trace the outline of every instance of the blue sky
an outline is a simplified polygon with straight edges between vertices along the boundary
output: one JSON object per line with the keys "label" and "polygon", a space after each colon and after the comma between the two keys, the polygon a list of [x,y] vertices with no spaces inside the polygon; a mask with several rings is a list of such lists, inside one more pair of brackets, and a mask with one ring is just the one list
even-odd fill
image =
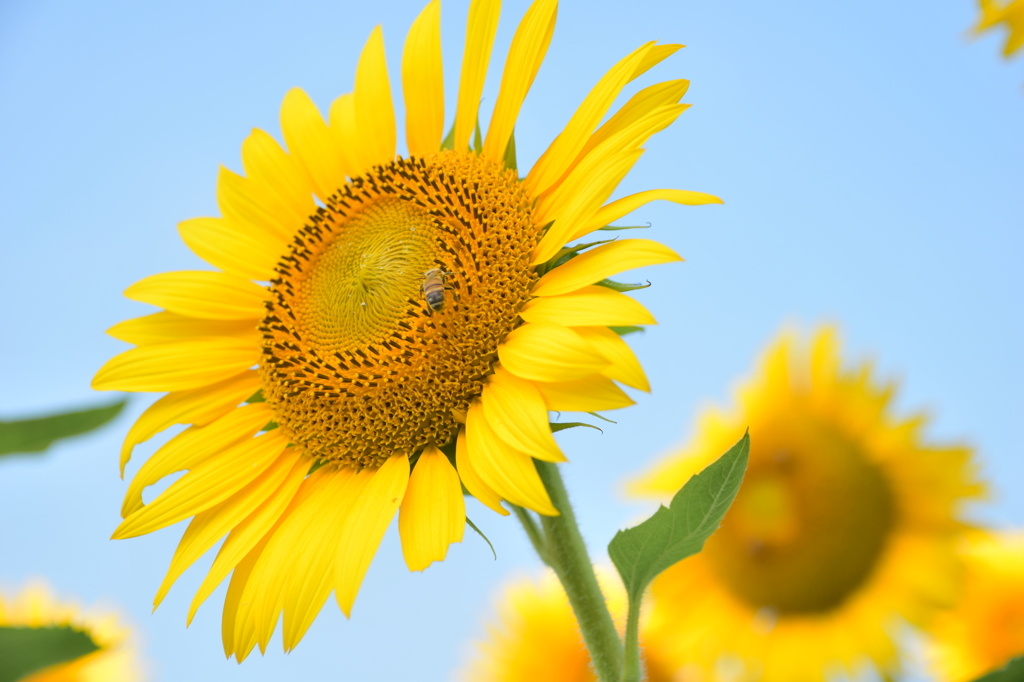
{"label": "blue sky", "polygon": [[[724,400],[782,324],[838,323],[850,357],[875,357],[882,375],[902,380],[898,404],[905,412],[925,408],[933,416],[930,437],[972,443],[994,488],[993,502],[976,514],[994,524],[1024,526],[1024,462],[1014,427],[1024,422],[1024,333],[1021,217],[1024,173],[1024,61],[1002,62],[997,37],[965,39],[975,11],[971,0],[942,3],[696,2],[587,2],[564,0],[549,54],[522,113],[516,132],[521,169],[537,158],[604,70],[649,38],[689,46],[647,75],[642,84],[683,76],[693,82],[685,101],[694,104],[671,129],[658,135],[619,193],[672,186],[716,193],[726,205],[690,208],[655,203],[633,214],[687,261],[642,272],[655,286],[638,294],[662,324],[633,341],[655,389],[603,432],[570,432],[560,439],[572,461],[565,474],[585,533],[597,557],[614,532],[644,510],[622,499],[619,481],[686,437],[698,406]],[[96,401],[88,381],[99,366],[124,346],[102,333],[115,322],[146,311],[120,294],[133,281],[156,272],[202,267],[177,237],[175,224],[189,217],[216,214],[215,179],[219,163],[239,171],[239,145],[253,126],[278,134],[277,107],[288,88],[301,85],[322,107],[351,87],[356,59],[370,29],[382,22],[396,96],[402,38],[421,7],[419,2],[70,2],[10,0],[0,7],[0,277],[4,293],[0,417],[8,418]],[[498,561],[475,535],[422,575],[407,572],[392,528],[372,566],[349,622],[330,604],[294,653],[284,657],[276,637],[266,657],[226,663],[219,642],[220,590],[185,630],[187,604],[212,556],[186,573],[154,616],[148,608],[183,527],[128,541],[110,542],[125,484],[117,476],[117,449],[129,422],[149,401],[139,395],[119,421],[103,432],[57,447],[46,457],[0,461],[0,584],[10,587],[44,574],[63,592],[118,604],[140,628],[156,680],[446,680],[463,659],[497,588],[514,573],[538,566],[518,526],[473,504],[469,513],[498,547]],[[442,11],[449,122],[453,111],[467,2],[447,0]],[[526,2],[506,2],[483,108],[485,118],[494,99],[503,56]]]}

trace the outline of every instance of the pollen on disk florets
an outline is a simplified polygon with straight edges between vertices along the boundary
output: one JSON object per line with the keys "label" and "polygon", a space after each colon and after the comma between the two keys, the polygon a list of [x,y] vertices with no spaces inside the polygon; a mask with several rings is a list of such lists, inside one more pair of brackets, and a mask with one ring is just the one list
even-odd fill
{"label": "pollen on disk florets", "polygon": [[[443,152],[428,159],[410,157],[379,166],[344,186],[298,231],[288,253],[278,262],[265,317],[259,325],[263,336],[260,372],[264,395],[289,437],[313,456],[359,466],[377,466],[394,453],[412,453],[428,443],[449,443],[457,429],[454,413],[464,413],[492,370],[499,343],[514,327],[535,276],[529,260],[541,232],[532,219],[529,199],[514,172],[476,154]],[[423,296],[424,274],[437,268],[444,273],[446,303],[440,311],[431,310]]]}

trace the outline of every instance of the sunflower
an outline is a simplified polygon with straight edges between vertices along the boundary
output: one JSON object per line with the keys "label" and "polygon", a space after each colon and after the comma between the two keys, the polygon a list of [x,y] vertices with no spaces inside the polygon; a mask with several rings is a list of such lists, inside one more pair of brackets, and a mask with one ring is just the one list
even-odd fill
{"label": "sunflower", "polygon": [[1004,25],[1009,34],[1003,49],[1003,57],[1010,57],[1024,46],[1024,0],[1010,0],[1005,5],[996,0],[980,0],[980,16],[977,23],[973,29],[974,33],[980,34],[1002,24]]}
{"label": "sunflower", "polygon": [[[472,1],[454,123],[445,141],[439,2],[429,3],[410,28],[401,63],[409,156],[396,156],[396,125],[381,29],[374,29],[358,60],[354,91],[334,100],[326,120],[303,90],[289,91],[280,110],[285,147],[257,129],[242,144],[244,176],[222,168],[216,192],[222,216],[187,220],[178,227],[185,243],[217,270],[157,274],[128,287],[126,297],[164,309],[114,326],[110,335],[138,346],[111,359],[93,379],[95,389],[165,392],[131,427],[121,453],[122,472],[135,446],[174,424],[189,424],[142,465],[128,489],[115,539],[142,535],[192,517],[154,602],[158,604],[181,573],[227,534],[188,615],[231,573],[222,622],[225,651],[242,661],[258,642],[263,652],[283,612],[284,647],[294,649],[331,593],[347,617],[378,545],[396,512],[407,567],[422,571],[462,538],[466,523],[462,487],[498,514],[508,514],[501,500],[548,515],[557,515],[532,460],[565,461],[549,426],[549,410],[596,411],[633,404],[619,385],[649,389],[637,358],[612,327],[653,324],[651,313],[605,278],[627,269],[681,260],[673,250],[648,239],[599,240],[564,247],[654,199],[686,204],[717,203],[711,195],[679,190],[650,190],[605,203],[641,154],[646,140],[681,115],[687,80],[647,86],[601,123],[624,87],[682,46],[646,43],[614,65],[595,86],[563,130],[523,179],[516,169],[513,126],[553,34],[557,3],[536,0],[515,32],[486,135],[479,136],[478,108],[498,20],[499,1]],[[143,489],[178,470],[189,471],[147,505]]]}
{"label": "sunflower", "polygon": [[669,496],[719,455],[749,426],[752,446],[746,478],[733,505],[701,554],[674,566],[654,581],[647,642],[676,667],[688,666],[697,679],[820,680],[843,669],[850,675],[869,663],[888,674],[899,665],[896,631],[905,623],[921,625],[939,607],[956,599],[958,580],[957,541],[966,529],[958,517],[965,502],[981,494],[969,448],[926,445],[922,440],[923,416],[903,420],[892,415],[893,384],[877,385],[868,362],[849,370],[842,368],[836,332],[828,327],[815,333],[808,352],[793,334],[784,334],[768,348],[756,377],[739,390],[739,408],[729,412],[708,409],[699,419],[694,439],[632,484],[633,492]]}
{"label": "sunflower", "polygon": [[[35,581],[12,597],[0,596],[0,631],[7,630],[10,635],[3,639],[17,649],[15,660],[0,654],[0,679],[16,679],[20,682],[135,682],[143,678],[141,662],[135,647],[131,630],[120,622],[115,614],[102,611],[83,611],[76,603],[57,601],[48,585]],[[69,658],[61,662],[46,666],[44,661],[35,662],[27,656],[26,643],[22,636],[26,630],[51,630],[51,638]]]}
{"label": "sunflower", "polygon": [[968,682],[1004,665],[1014,657],[1024,655],[1024,531],[972,535],[964,551],[967,568],[966,588],[957,606],[941,616],[930,629],[935,638],[930,655],[939,679],[948,682]]}
{"label": "sunflower", "polygon": [[[475,656],[459,677],[466,682],[598,682],[567,595],[553,572],[547,571],[537,578],[519,578],[504,587],[498,601],[494,620],[485,625],[486,638],[475,643]],[[596,573],[611,612],[621,633],[624,629],[627,602],[621,581],[610,567],[596,566]],[[671,678],[659,666],[653,651],[647,650],[647,682],[668,682]]]}

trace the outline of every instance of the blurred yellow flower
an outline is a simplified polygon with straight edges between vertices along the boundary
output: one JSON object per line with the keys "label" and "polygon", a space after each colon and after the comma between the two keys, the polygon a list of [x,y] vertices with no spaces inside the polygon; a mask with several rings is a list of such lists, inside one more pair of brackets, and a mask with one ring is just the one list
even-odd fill
{"label": "blurred yellow flower", "polygon": [[933,663],[939,680],[946,682],[968,682],[1004,665],[1013,657],[1024,655],[1024,531],[972,535],[965,551],[967,570],[966,588],[957,606],[941,616],[933,626],[934,644],[931,650]]}
{"label": "blurred yellow flower", "polygon": [[[476,655],[459,677],[466,682],[597,682],[580,630],[564,590],[553,572],[547,571],[538,578],[521,578],[505,586],[498,600],[496,617],[486,625],[486,638],[475,643]],[[620,580],[613,569],[599,566],[596,570],[599,582],[621,633],[624,628],[626,597]],[[647,651],[647,682],[667,682],[671,679],[659,666],[658,661]]]}
{"label": "blurred yellow flower", "polygon": [[[86,635],[89,641],[81,640],[90,652],[72,659],[37,670],[26,676],[14,678],[21,682],[135,682],[144,679],[142,663],[132,630],[121,622],[115,613],[97,609],[84,610],[73,602],[58,601],[49,586],[41,582],[32,582],[14,596],[0,593],[0,628],[65,628]],[[0,677],[4,677],[3,672],[12,673],[5,666],[14,665],[9,658],[0,662]]]}
{"label": "blurred yellow flower", "polygon": [[1024,0],[1010,0],[1004,5],[998,0],[980,0],[980,16],[973,30],[977,33],[981,33],[1002,25],[1008,32],[1007,40],[1003,48],[1003,56],[1009,57],[1019,50],[1024,43]]}
{"label": "blurred yellow flower", "polygon": [[818,331],[807,351],[793,334],[784,334],[768,348],[755,377],[740,388],[737,408],[729,412],[712,409],[701,414],[694,439],[633,483],[632,492],[668,497],[727,448],[749,426],[751,438],[750,464],[742,488],[722,524],[699,555],[675,565],[654,581],[646,642],[677,669],[686,669],[689,679],[788,681],[824,679],[827,673],[855,673],[870,663],[887,674],[898,667],[897,633],[902,623],[923,624],[938,607],[951,603],[957,595],[959,561],[954,548],[965,527],[958,519],[964,503],[981,494],[968,447],[932,447],[922,443],[923,416],[899,421],[890,410],[895,386],[875,384],[870,363],[848,370],[842,368],[836,332],[828,328]]}
{"label": "blurred yellow flower", "polygon": [[[401,66],[409,157],[396,156],[396,125],[382,32],[374,29],[357,64],[354,91],[335,99],[326,121],[306,93],[296,88],[284,97],[280,122],[287,150],[259,129],[242,144],[243,176],[222,168],[216,190],[222,217],[189,219],[178,228],[185,243],[217,270],[157,274],[130,286],[125,295],[164,311],[120,323],[109,334],[138,346],[111,359],[93,378],[96,389],[166,393],[131,428],[121,453],[122,471],[135,446],[174,424],[191,424],[144,463],[128,489],[115,539],[143,535],[193,517],[155,599],[157,605],[188,566],[228,535],[191,606],[189,617],[232,571],[224,612],[224,651],[242,661],[257,644],[263,651],[283,614],[284,649],[295,648],[332,592],[347,617],[381,540],[395,514],[408,569],[423,570],[464,537],[463,487],[500,515],[503,500],[548,515],[557,515],[532,460],[565,461],[550,431],[548,410],[597,411],[633,404],[616,382],[647,391],[648,382],[636,357],[611,326],[654,324],[645,307],[612,287],[594,285],[623,270],[680,260],[673,250],[648,239],[614,239],[578,254],[562,248],[655,199],[690,204],[719,203],[715,196],[679,190],[650,190],[605,203],[643,152],[643,144],[684,112],[685,79],[649,86],[604,120],[625,86],[682,47],[646,43],[611,67],[524,179],[516,170],[513,127],[554,32],[557,1],[536,0],[527,11],[512,40],[487,133],[469,150],[500,11],[499,0],[471,1],[457,108],[451,135],[442,143],[445,120],[439,1],[435,0],[415,19],[405,44]],[[146,505],[142,489],[182,469],[189,472]]]}

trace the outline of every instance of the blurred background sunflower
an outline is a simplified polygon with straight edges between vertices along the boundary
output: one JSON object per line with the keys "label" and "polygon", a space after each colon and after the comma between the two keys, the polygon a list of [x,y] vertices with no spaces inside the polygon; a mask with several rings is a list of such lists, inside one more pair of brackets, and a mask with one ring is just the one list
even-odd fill
{"label": "blurred background sunflower", "polygon": [[140,682],[146,678],[143,659],[140,654],[138,636],[119,614],[103,607],[84,609],[76,602],[57,598],[49,584],[37,579],[15,592],[0,593],[0,679],[23,682]]}
{"label": "blurred background sunflower", "polygon": [[972,451],[964,446],[933,444],[925,435],[925,416],[899,417],[894,409],[895,384],[879,382],[869,362],[845,367],[835,329],[821,327],[809,340],[787,331],[768,346],[753,376],[737,390],[737,405],[729,410],[709,409],[700,414],[693,438],[631,484],[632,493],[669,497],[691,477],[717,458],[739,431],[749,427],[752,442],[749,468],[736,500],[700,554],[669,569],[653,582],[647,646],[696,678],[776,681],[819,680],[838,674],[859,675],[867,665],[890,677],[900,670],[904,625],[925,626],[940,608],[951,606],[958,596],[961,569],[957,549],[965,534],[967,505],[983,493]]}
{"label": "blurred background sunflower", "polygon": [[[1024,525],[1024,497],[1010,494],[1024,475],[1016,431],[1022,404],[1024,327],[1017,311],[1024,275],[1020,268],[1019,187],[1024,171],[1024,139],[1014,133],[1024,116],[1017,62],[1002,63],[1003,32],[989,31],[967,46],[962,33],[976,22],[978,6],[971,0],[920,7],[874,1],[823,6],[806,0],[735,7],[723,3],[565,2],[560,4],[557,34],[523,108],[516,134],[520,167],[532,165],[613,60],[651,39],[688,46],[649,74],[653,82],[681,76],[691,80],[685,124],[664,130],[612,199],[656,186],[710,189],[729,202],[711,212],[653,203],[632,215],[688,262],[658,271],[656,286],[634,293],[660,323],[658,331],[628,340],[648,372],[654,398],[628,391],[640,406],[611,415],[619,424],[557,434],[563,452],[583,465],[566,473],[589,546],[598,547],[647,508],[636,501],[610,502],[624,479],[677,442],[700,402],[718,398],[785,318],[841,320],[850,347],[879,350],[879,375],[904,377],[897,406],[935,406],[934,438],[969,437],[994,487],[982,520],[1007,527]],[[243,171],[238,144],[256,126],[279,138],[280,95],[299,85],[324,112],[339,92],[351,91],[360,47],[374,26],[383,22],[390,74],[401,73],[400,41],[424,5],[421,0],[381,3],[184,1],[172,4],[11,0],[0,4],[0,91],[3,152],[0,156],[0,270],[6,288],[0,412],[6,419],[98,400],[87,386],[95,369],[124,346],[102,332],[138,312],[119,292],[151,273],[204,267],[172,229],[184,216],[217,215],[214,186],[218,164]],[[5,581],[20,582],[42,570],[86,601],[113,594],[147,633],[147,650],[164,679],[201,681],[321,679],[342,670],[360,680],[449,679],[463,659],[454,642],[477,638],[480,613],[513,567],[537,565],[527,540],[513,523],[488,522],[486,508],[469,499],[466,510],[496,546],[497,565],[484,542],[470,534],[430,571],[409,575],[394,526],[362,588],[357,621],[328,608],[288,657],[273,643],[266,657],[241,667],[224,660],[217,609],[201,610],[187,631],[181,620],[213,557],[185,573],[155,615],[148,609],[183,527],[120,544],[107,540],[124,487],[109,456],[147,403],[137,398],[106,432],[57,446],[45,461],[0,458],[0,518],[18,520],[0,525]],[[441,8],[445,83],[458,82],[468,1],[445,0]],[[506,0],[493,54],[504,55],[527,5]],[[482,96],[481,123],[488,124],[500,81],[500,59],[494,58]],[[126,476],[167,440],[160,436],[138,446]],[[455,112],[457,89],[446,88],[446,110]],[[398,126],[396,145],[406,145],[404,126]]]}

